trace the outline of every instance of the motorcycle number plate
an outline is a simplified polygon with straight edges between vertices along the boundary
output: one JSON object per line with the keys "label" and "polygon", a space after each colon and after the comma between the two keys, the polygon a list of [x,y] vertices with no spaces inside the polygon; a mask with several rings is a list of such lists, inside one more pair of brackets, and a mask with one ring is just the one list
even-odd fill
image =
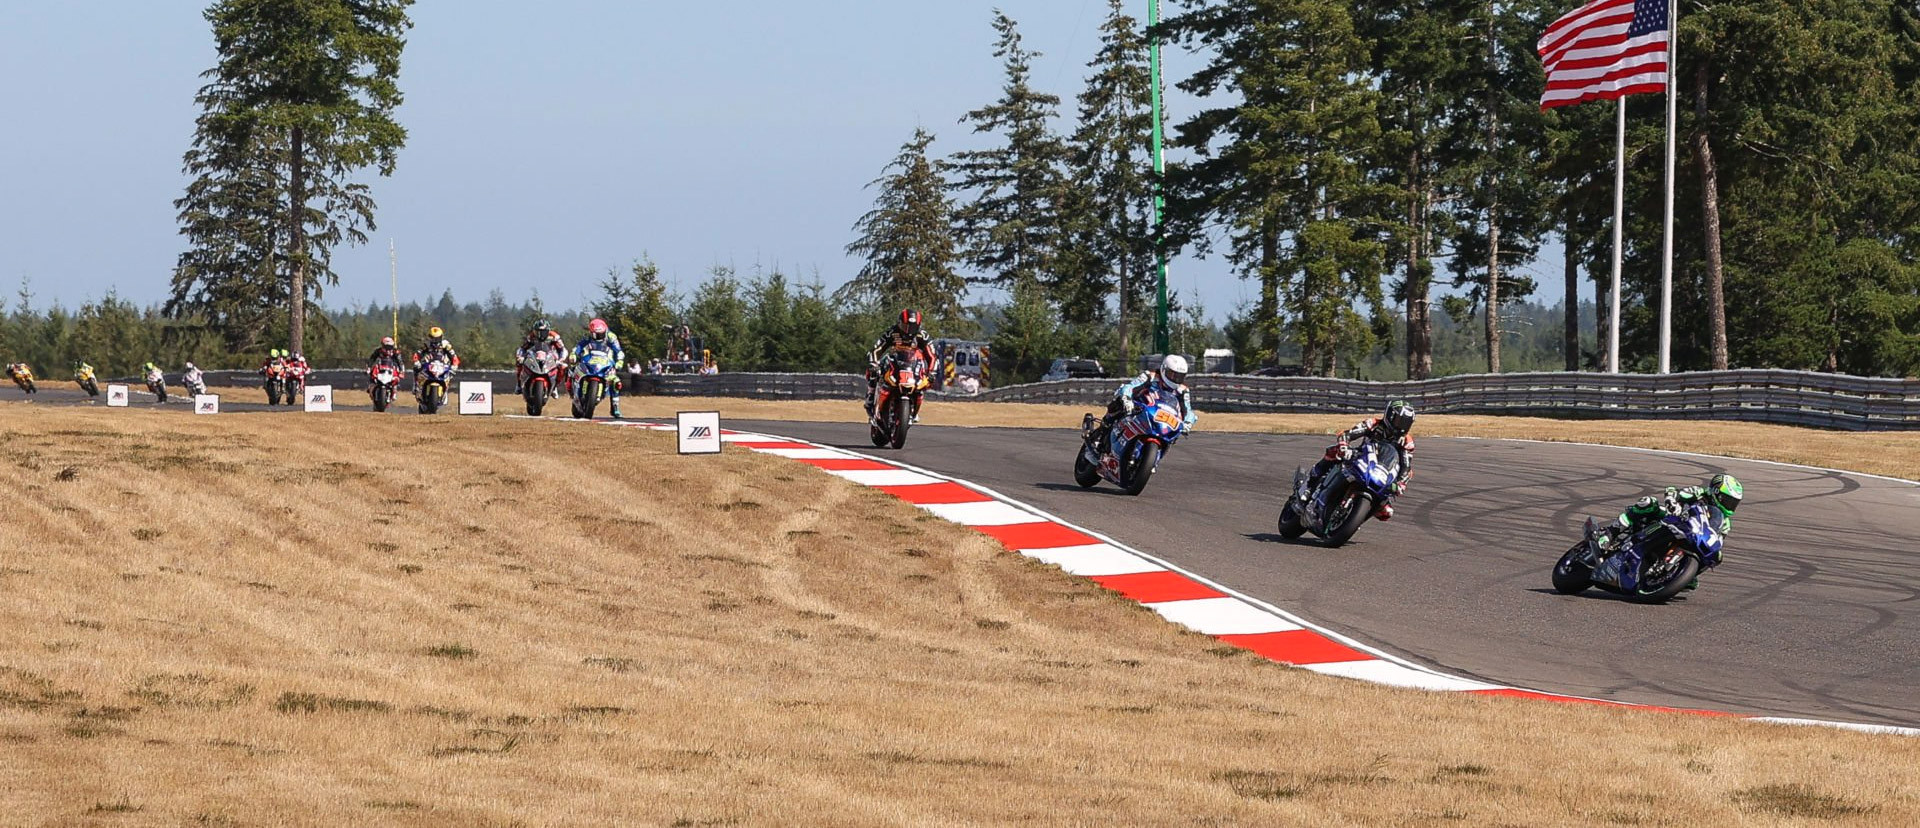
{"label": "motorcycle number plate", "polygon": [[1182,427],[1183,423],[1179,416],[1165,409],[1160,409],[1155,412],[1154,419],[1161,424],[1170,428],[1177,428]]}

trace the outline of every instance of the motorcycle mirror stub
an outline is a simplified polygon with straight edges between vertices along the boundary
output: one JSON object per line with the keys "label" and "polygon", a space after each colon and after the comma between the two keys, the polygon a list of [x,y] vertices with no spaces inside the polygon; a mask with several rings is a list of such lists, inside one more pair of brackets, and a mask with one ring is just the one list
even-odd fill
{"label": "motorcycle mirror stub", "polygon": [[722,448],[720,416],[718,411],[678,412],[676,416],[679,454],[719,454]]}
{"label": "motorcycle mirror stub", "polygon": [[308,386],[306,394],[304,411],[311,413],[330,413],[333,409],[333,388],[329,384],[319,386]]}
{"label": "motorcycle mirror stub", "polygon": [[129,386],[124,385],[110,384],[107,388],[107,405],[111,407],[128,407],[130,400]]}
{"label": "motorcycle mirror stub", "polygon": [[459,393],[459,414],[468,415],[491,416],[493,412],[493,383],[489,381],[461,381]]}
{"label": "motorcycle mirror stub", "polygon": [[194,414],[219,414],[219,395],[202,394],[194,396]]}

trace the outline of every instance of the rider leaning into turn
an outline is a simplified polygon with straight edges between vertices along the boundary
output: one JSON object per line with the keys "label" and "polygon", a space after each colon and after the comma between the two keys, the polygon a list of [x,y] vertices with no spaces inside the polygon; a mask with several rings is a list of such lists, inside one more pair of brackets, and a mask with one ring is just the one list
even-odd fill
{"label": "rider leaning into turn", "polygon": [[[1710,507],[1710,514],[1718,517],[1719,523],[1714,528],[1723,538],[1730,533],[1732,516],[1744,495],[1743,486],[1731,475],[1722,473],[1711,476],[1704,486],[1668,487],[1662,492],[1644,497],[1626,509],[1617,519],[1602,530],[1599,540],[1601,555],[1610,552],[1620,542],[1645,526],[1659,522],[1667,516],[1685,514],[1693,505],[1704,504]],[[1697,589],[1697,575],[1685,589]]]}
{"label": "rider leaning into turn", "polygon": [[611,352],[614,369],[607,384],[610,407],[610,417],[620,419],[621,379],[618,371],[624,363],[624,352],[618,337],[609,330],[609,326],[603,319],[595,318],[589,322],[587,335],[580,340],[571,353],[571,361],[577,364],[584,361],[588,352]]}
{"label": "rider leaning into turn", "polygon": [[1387,407],[1382,417],[1368,418],[1347,431],[1343,432],[1313,469],[1309,478],[1309,491],[1314,488],[1324,474],[1346,459],[1352,450],[1348,444],[1363,438],[1379,443],[1394,445],[1400,452],[1399,472],[1390,493],[1377,505],[1374,516],[1381,520],[1389,520],[1394,513],[1390,500],[1405,491],[1410,474],[1415,444],[1410,432],[1415,419],[1415,409],[1406,401],[1393,401]]}
{"label": "rider leaning into turn", "polygon": [[[7,364],[6,373],[8,378],[24,386],[32,377],[32,370],[24,361]],[[34,393],[33,389],[29,390],[29,394]]]}
{"label": "rider leaning into turn", "polygon": [[[908,307],[901,312],[896,323],[880,336],[869,352],[869,365],[866,375],[869,387],[865,403],[867,414],[871,418],[873,414],[881,360],[888,351],[897,348],[907,349],[921,356],[931,372],[937,364],[929,338],[923,329],[921,313]],[[913,397],[910,418],[917,419],[922,397],[917,393]]]}
{"label": "rider leaning into turn", "polygon": [[1720,519],[1715,529],[1723,536],[1730,533],[1732,516],[1743,497],[1743,487],[1735,477],[1724,473],[1712,475],[1704,486],[1668,487],[1661,493],[1644,497],[1629,507],[1611,524],[1603,530],[1602,547],[1609,548],[1620,539],[1629,536],[1647,525],[1658,522],[1667,516],[1684,514],[1692,505],[1703,503],[1712,507],[1712,514]]}
{"label": "rider leaning into turn", "polygon": [[1173,354],[1165,357],[1157,370],[1143,372],[1118,389],[1100,423],[1099,432],[1102,440],[1109,434],[1112,424],[1122,417],[1132,414],[1136,407],[1136,401],[1149,391],[1178,400],[1183,418],[1183,431],[1190,431],[1198,417],[1191,401],[1191,392],[1184,383],[1189,367],[1184,356]]}

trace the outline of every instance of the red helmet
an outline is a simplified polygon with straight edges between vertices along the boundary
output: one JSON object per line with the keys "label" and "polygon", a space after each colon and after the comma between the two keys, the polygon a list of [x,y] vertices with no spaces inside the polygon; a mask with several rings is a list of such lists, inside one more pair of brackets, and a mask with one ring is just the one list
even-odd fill
{"label": "red helmet", "polygon": [[597,335],[605,335],[608,331],[608,325],[602,318],[593,318],[588,325],[588,330],[590,334]]}
{"label": "red helmet", "polygon": [[389,336],[390,337],[382,337],[380,346],[390,348],[395,346],[395,342],[393,338]]}
{"label": "red helmet", "polygon": [[912,336],[920,333],[922,324],[922,315],[909,307],[901,312],[897,326],[898,330],[905,335]]}

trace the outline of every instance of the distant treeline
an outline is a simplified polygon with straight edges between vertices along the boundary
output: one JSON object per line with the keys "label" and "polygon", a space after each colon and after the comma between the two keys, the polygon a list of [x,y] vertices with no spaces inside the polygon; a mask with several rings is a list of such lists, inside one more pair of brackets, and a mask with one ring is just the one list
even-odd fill
{"label": "distant treeline", "polygon": [[[796,283],[778,271],[743,279],[729,268],[715,268],[689,296],[668,294],[653,264],[643,260],[601,282],[604,298],[585,309],[548,310],[537,296],[511,303],[496,289],[482,302],[460,302],[449,290],[434,301],[402,303],[397,312],[400,346],[408,351],[419,346],[431,326],[443,327],[468,367],[509,368],[515,348],[535,322],[546,319],[572,343],[594,315],[607,319],[635,362],[665,355],[668,330],[686,324],[727,371],[857,372],[864,368],[867,348],[892,321],[895,311],[835,296],[816,281]],[[260,352],[230,352],[218,331],[189,319],[168,319],[157,305],[139,306],[112,293],[72,310],[58,304],[38,308],[25,284],[10,309],[0,316],[0,360],[26,362],[44,377],[64,377],[72,361],[85,360],[109,377],[129,375],[150,359],[172,372],[189,360],[206,369],[256,368],[268,347],[284,347],[284,330],[268,337]],[[1057,356],[1099,357],[1115,376],[1129,372],[1115,323],[1067,324],[1045,301],[1022,295],[1013,301],[970,305],[953,318],[930,323],[930,335],[990,342],[994,384],[1035,380]],[[309,321],[307,358],[318,368],[358,366],[396,324],[392,305],[324,309]],[[1523,303],[1510,308],[1508,354],[1514,370],[1558,370],[1560,308]],[[1207,348],[1229,347],[1244,354],[1254,333],[1246,311],[1230,316],[1224,326],[1209,321],[1199,305],[1177,303],[1172,339],[1175,351],[1196,354]],[[1478,370],[1481,351],[1471,320],[1436,319],[1435,366],[1439,374]],[[1340,370],[1339,375],[1369,379],[1404,377],[1404,363],[1395,355],[1380,355]],[[1299,361],[1296,349],[1280,353],[1282,363]],[[1590,331],[1595,319],[1589,305],[1581,315]]]}

